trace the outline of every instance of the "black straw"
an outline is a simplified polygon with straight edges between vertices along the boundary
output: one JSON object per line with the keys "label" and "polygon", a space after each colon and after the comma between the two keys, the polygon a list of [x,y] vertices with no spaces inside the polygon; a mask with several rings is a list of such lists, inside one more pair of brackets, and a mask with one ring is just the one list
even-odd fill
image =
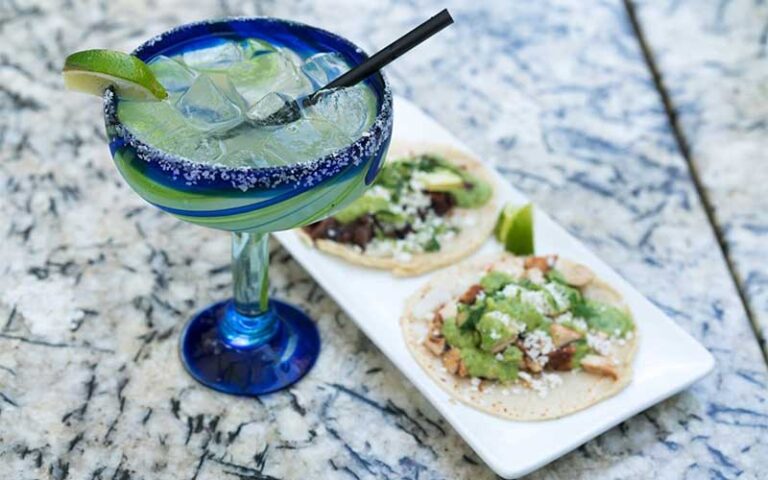
{"label": "black straw", "polygon": [[277,111],[262,119],[253,119],[250,123],[258,125],[278,125],[292,122],[301,117],[301,107],[307,107],[314,104],[320,100],[322,96],[337,88],[350,87],[364,80],[407,52],[448,26],[452,24],[453,20],[447,9],[443,10],[358,65],[310,95],[287,102]]}
{"label": "black straw", "polygon": [[361,63],[326,85],[321,90],[352,86],[365,79],[440,31],[453,23],[453,19],[447,9],[443,10]]}

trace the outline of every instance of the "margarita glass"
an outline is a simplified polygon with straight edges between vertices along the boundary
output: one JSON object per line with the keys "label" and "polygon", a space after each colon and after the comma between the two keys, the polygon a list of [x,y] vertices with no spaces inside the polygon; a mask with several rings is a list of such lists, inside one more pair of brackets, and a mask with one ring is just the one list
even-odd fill
{"label": "margarita glass", "polygon": [[[109,89],[104,96],[106,126],[112,155],[119,171],[132,188],[149,203],[185,221],[232,232],[233,297],[205,308],[190,320],[181,334],[180,351],[183,364],[195,379],[213,389],[239,395],[258,395],[281,389],[299,380],[312,366],[319,352],[320,339],[314,323],[296,307],[268,296],[268,233],[297,227],[320,220],[359,197],[374,180],[380,168],[390,140],[392,125],[392,99],[388,84],[379,72],[362,83],[373,99],[371,118],[359,135],[338,144],[338,138],[323,148],[300,149],[290,142],[277,145],[282,148],[279,161],[202,161],[193,154],[181,155],[161,146],[174,134],[162,131],[166,120],[143,132],[135,115],[127,122],[129,108]],[[247,42],[279,48],[303,62],[320,53],[332,52],[353,66],[367,58],[361,50],[342,37],[308,25],[270,18],[239,18],[182,25],[142,44],[133,54],[151,65],[159,57],[176,57],[213,46]],[[260,151],[267,144],[255,142],[248,147],[253,158],[261,158]],[[280,132],[255,132],[268,143]],[[156,121],[158,117],[141,110],[138,120]],[[295,160],[285,159],[295,147]],[[154,105],[136,108],[160,108],[160,101]],[[325,135],[323,128],[311,131]]]}

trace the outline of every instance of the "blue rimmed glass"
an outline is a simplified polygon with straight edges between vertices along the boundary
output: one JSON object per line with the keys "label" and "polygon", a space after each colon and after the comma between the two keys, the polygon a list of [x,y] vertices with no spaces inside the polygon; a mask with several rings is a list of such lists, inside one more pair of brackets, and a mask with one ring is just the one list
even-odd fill
{"label": "blue rimmed glass", "polygon": [[[112,156],[119,171],[132,188],[149,203],[185,221],[232,232],[233,298],[211,305],[194,316],[185,327],[180,340],[181,359],[189,373],[198,381],[216,390],[239,395],[259,395],[284,388],[300,379],[313,365],[319,352],[320,340],[315,324],[296,307],[269,297],[268,268],[269,262],[268,233],[297,227],[322,219],[360,196],[377,175],[390,141],[392,125],[392,98],[387,82],[381,74],[375,74],[365,81],[377,97],[377,114],[373,125],[356,141],[330,155],[300,164],[259,168],[202,165],[157,149],[143,142],[122,125],[117,114],[118,99],[110,90],[105,93],[105,118]],[[294,22],[268,18],[237,18],[188,24],[178,27],[144,43],[133,53],[146,62],[159,54],[170,56],[227,40],[254,38],[288,48],[305,58],[320,52],[338,52],[353,66],[366,58],[365,53],[346,39],[321,29]]]}

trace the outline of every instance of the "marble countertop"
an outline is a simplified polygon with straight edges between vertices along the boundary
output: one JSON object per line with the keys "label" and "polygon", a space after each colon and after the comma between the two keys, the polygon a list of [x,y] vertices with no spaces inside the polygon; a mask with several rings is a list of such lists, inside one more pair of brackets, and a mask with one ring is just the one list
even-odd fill
{"label": "marble countertop", "polygon": [[[765,362],[736,285],[749,293],[751,311],[766,319],[763,287],[767,269],[758,247],[765,230],[762,189],[742,186],[746,175],[754,175],[764,136],[764,112],[749,92],[736,96],[734,89],[765,77],[765,59],[760,49],[714,62],[712,51],[754,47],[756,20],[749,18],[752,1],[705,3],[730,5],[741,14],[715,24],[694,2],[638,2],[637,9],[644,35],[680,113],[681,129],[691,146],[690,165],[682,154],[623,3],[619,0],[510,2],[411,1],[219,1],[197,6],[179,1],[30,1],[0,5],[0,210],[2,245],[0,252],[0,478],[103,479],[494,478],[490,470],[284,250],[273,244],[272,277],[274,293],[303,307],[318,322],[324,344],[317,366],[294,389],[254,400],[224,396],[201,388],[183,372],[176,353],[178,332],[191,312],[230,293],[228,235],[184,224],[145,205],[118,177],[105,146],[99,101],[63,91],[58,71],[67,52],[94,47],[130,50],[141,41],[176,24],[203,18],[238,14],[289,17],[342,33],[370,51],[446,5],[458,23],[388,69],[394,89],[428,111],[620,272],[716,355],[716,371],[684,392],[640,414],[535,473],[530,478],[757,478],[768,469],[768,376]],[[702,177],[707,202],[715,206],[715,229],[706,213],[689,165]],[[736,283],[717,240],[716,229],[732,254]],[[717,96],[705,95],[707,85],[718,85]]]}
{"label": "marble countertop", "polygon": [[768,359],[768,256],[765,251],[768,240],[768,198],[765,194],[768,183],[768,169],[763,158],[768,150],[768,31],[768,5],[748,0],[729,1],[708,0],[697,3],[697,8],[689,8],[691,2],[665,1],[638,1],[638,11],[650,46],[653,50],[673,102],[679,114],[679,124],[690,150],[690,159],[700,178],[713,210],[714,217],[759,336],[759,340]]}

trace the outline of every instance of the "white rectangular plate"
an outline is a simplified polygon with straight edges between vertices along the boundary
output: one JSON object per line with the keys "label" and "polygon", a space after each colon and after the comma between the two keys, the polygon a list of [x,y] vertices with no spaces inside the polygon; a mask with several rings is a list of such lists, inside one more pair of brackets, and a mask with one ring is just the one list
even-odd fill
{"label": "white rectangular plate", "polygon": [[[630,385],[617,395],[585,410],[556,420],[531,422],[515,422],[495,417],[454,401],[417,364],[404,343],[398,320],[407,297],[429,279],[429,274],[414,278],[397,278],[386,272],[356,266],[308,247],[291,231],[276,233],[276,237],[293,256],[337,302],[367,335],[435,407],[488,465],[502,477],[515,478],[535,470],[639,412],[685,388],[708,373],[715,366],[711,354],[582,244],[540,210],[535,210],[536,252],[560,254],[586,264],[623,294],[635,317],[640,337],[638,351],[634,364],[634,376]],[[405,99],[396,98],[393,141],[445,143],[466,151],[466,147],[436,122]],[[494,171],[500,190],[501,202],[525,203],[529,200]],[[491,238],[475,255],[483,255],[500,249],[496,241]]]}

